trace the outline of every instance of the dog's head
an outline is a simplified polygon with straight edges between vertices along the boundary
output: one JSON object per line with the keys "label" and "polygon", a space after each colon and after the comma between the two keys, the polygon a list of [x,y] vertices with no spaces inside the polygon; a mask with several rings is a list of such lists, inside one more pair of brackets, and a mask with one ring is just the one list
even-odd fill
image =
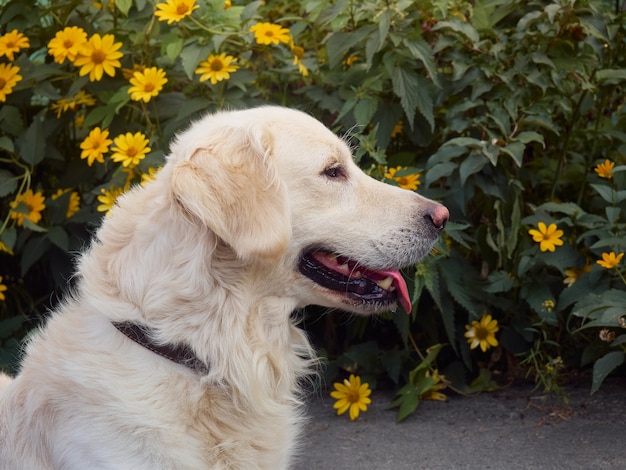
{"label": "dog's head", "polygon": [[278,107],[262,107],[243,111],[229,112],[208,116],[180,135],[173,147],[169,161],[173,166],[172,185],[174,196],[186,213],[211,230],[228,245],[244,264],[264,260],[280,266],[287,277],[273,280],[286,286],[289,294],[296,296],[298,305],[315,304],[366,313],[387,309],[399,302],[408,311],[411,307],[406,285],[398,269],[415,263],[428,253],[449,217],[445,207],[411,192],[379,182],[363,173],[353,161],[349,147],[318,121],[302,112]]}

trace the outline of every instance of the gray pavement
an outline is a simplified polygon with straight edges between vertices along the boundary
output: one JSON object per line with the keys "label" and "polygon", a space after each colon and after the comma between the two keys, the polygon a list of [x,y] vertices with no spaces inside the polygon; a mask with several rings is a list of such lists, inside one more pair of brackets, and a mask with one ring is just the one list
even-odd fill
{"label": "gray pavement", "polygon": [[445,469],[516,470],[546,469],[557,470],[626,469],[626,378],[609,379],[595,395],[589,395],[589,385],[568,388],[569,405],[533,391],[530,385],[518,385],[496,393],[486,393],[470,398],[454,396],[447,402],[422,401],[415,413],[400,424],[396,424],[395,411],[386,409],[392,398],[391,392],[374,392],[368,410],[352,423],[347,415],[337,416],[332,406],[334,401],[326,391],[310,394],[308,413],[311,418],[304,436],[302,451],[294,470],[371,470],[441,470]]}

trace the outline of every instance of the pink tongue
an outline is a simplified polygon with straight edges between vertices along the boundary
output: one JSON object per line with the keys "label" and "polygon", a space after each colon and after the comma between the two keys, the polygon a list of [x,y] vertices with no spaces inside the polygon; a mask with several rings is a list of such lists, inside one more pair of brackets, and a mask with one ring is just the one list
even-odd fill
{"label": "pink tongue", "polygon": [[396,288],[398,292],[398,297],[399,301],[407,314],[411,314],[412,306],[406,283],[404,279],[401,274],[397,271],[388,271],[380,270],[382,271],[375,271],[385,277],[390,276],[393,280],[393,284]]}

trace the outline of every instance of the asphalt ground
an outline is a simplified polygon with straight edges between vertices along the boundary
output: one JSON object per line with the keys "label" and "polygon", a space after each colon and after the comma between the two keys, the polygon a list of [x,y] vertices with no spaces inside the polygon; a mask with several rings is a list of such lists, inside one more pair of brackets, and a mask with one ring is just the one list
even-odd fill
{"label": "asphalt ground", "polygon": [[414,414],[397,425],[395,410],[386,409],[393,397],[393,392],[373,392],[371,406],[354,421],[350,421],[347,413],[338,417],[332,407],[334,401],[327,391],[312,393],[309,398],[308,412],[310,419],[303,440],[302,452],[293,468],[297,470],[410,470],[474,470],[521,470],[540,469],[559,470],[626,469],[626,378],[607,379],[597,393],[591,396],[589,384],[566,388],[569,399],[568,404],[534,390],[530,384],[512,386],[498,392],[481,394],[475,397],[451,396],[447,402],[422,401]]}

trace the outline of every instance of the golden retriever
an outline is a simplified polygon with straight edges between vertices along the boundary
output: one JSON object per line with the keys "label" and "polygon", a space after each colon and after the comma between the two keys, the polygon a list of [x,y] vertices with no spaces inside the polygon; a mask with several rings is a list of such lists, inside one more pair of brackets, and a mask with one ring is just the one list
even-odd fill
{"label": "golden retriever", "polygon": [[167,161],[154,182],[123,195],[78,263],[77,288],[28,344],[20,374],[0,392],[0,468],[10,470],[83,469],[147,470],[164,469],[288,469],[302,424],[300,380],[310,372],[314,359],[309,342],[292,317],[294,310],[313,304],[365,314],[394,309],[398,302],[407,311],[412,307],[399,268],[413,264],[427,253],[448,219],[448,209],[416,194],[372,179],[354,164],[349,146],[318,121],[303,112],[268,106],[207,115],[177,137]]}

